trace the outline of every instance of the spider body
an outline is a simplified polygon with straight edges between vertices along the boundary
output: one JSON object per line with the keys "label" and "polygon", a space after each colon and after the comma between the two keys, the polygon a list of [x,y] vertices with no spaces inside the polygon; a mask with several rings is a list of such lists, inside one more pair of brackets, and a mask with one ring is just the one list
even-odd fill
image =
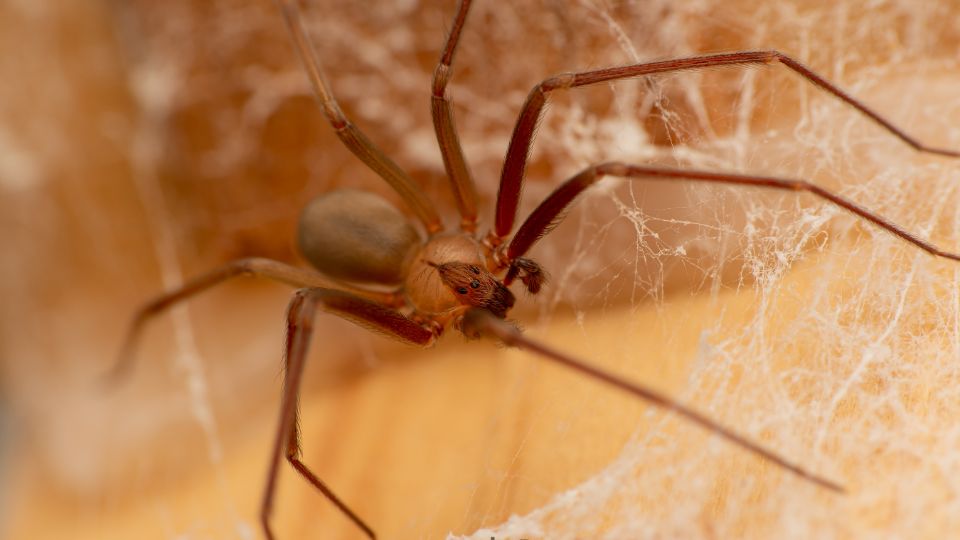
{"label": "spider body", "polygon": [[345,282],[394,286],[402,284],[421,243],[420,235],[404,216],[386,200],[368,192],[344,189],[334,191],[316,198],[308,204],[301,215],[298,230],[298,243],[302,253],[312,266],[329,277]]}
{"label": "spider body", "polygon": [[338,190],[314,199],[302,214],[298,235],[301,250],[316,272],[265,259],[240,259],[189,281],[144,305],[134,317],[114,373],[126,367],[143,324],[167,308],[236,275],[254,275],[298,287],[288,305],[284,365],[284,391],[260,514],[264,535],[273,539],[269,521],[281,460],[285,460],[371,538],[374,532],[300,460],[297,397],[318,309],[413,345],[428,346],[451,324],[469,338],[486,337],[523,349],[658,406],[663,407],[806,480],[838,493],[842,488],[662,394],[599,369],[530,338],[503,320],[516,301],[508,287],[518,279],[531,294],[539,293],[545,282],[545,271],[525,254],[560,222],[580,194],[608,175],[633,180],[687,181],[747,186],[813,194],[873,223],[932,254],[960,261],[960,254],[947,252],[850,200],[804,180],[611,162],[589,166],[559,185],[514,231],[526,164],[538,122],[551,93],[590,85],[671,72],[721,66],[782,65],[844,102],[918,150],[949,157],[960,156],[956,151],[926,146],[796,60],[777,51],[739,51],[628,65],[553,76],[534,86],[520,111],[504,160],[492,229],[479,237],[476,190],[454,126],[452,104],[445,90],[452,74],[453,57],[472,1],[461,0],[433,78],[431,105],[438,144],[460,217],[460,231],[446,231],[433,204],[414,181],[348,120],[334,98],[309,39],[296,0],[277,0],[322,111],[343,144],[398,193],[410,215],[419,220],[424,236],[402,212],[377,195],[355,190]]}
{"label": "spider body", "polygon": [[432,324],[438,333],[467,306],[484,308],[503,319],[516,300],[504,283],[491,272],[499,270],[489,255],[492,251],[467,232],[435,234],[424,240],[403,214],[384,199],[372,193],[349,189],[340,189],[318,197],[309,203],[301,216],[298,232],[299,247],[304,256],[318,271],[334,279],[363,286],[389,287],[398,297],[397,306],[425,324]]}

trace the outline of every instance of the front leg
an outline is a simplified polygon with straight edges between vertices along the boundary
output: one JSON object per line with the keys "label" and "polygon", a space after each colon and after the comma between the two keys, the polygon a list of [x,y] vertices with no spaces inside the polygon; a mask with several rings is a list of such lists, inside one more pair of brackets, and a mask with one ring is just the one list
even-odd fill
{"label": "front leg", "polygon": [[525,350],[579,373],[595,381],[609,385],[658,407],[674,413],[695,424],[807,481],[834,492],[842,494],[845,490],[841,485],[815,473],[738,433],[723,426],[711,418],[647,386],[631,382],[613,373],[603,370],[530,338],[509,322],[503,320],[482,309],[469,309],[459,321],[459,329],[470,338],[492,337],[506,345]]}

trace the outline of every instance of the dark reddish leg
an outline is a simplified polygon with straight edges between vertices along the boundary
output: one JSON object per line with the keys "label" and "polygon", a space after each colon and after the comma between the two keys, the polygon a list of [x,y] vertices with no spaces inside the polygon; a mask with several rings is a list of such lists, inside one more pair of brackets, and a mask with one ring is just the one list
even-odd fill
{"label": "dark reddish leg", "polygon": [[927,241],[920,238],[887,219],[860,206],[852,201],[807,181],[783,178],[667,168],[652,166],[640,166],[614,162],[609,162],[587,168],[562,184],[536,208],[522,225],[510,243],[502,260],[505,265],[523,256],[536,241],[546,235],[559,223],[566,210],[581,193],[605,176],[616,176],[631,179],[654,179],[687,180],[734,185],[744,185],[810,193],[839,206],[871,222],[927,252],[937,256],[960,261],[960,254],[946,251]]}
{"label": "dark reddish leg", "polygon": [[281,452],[297,472],[317,489],[370,538],[375,539],[374,531],[343,502],[300,460],[300,451],[298,421],[298,398],[303,369],[311,338],[317,307],[410,344],[426,346],[436,338],[435,334],[410,320],[398,312],[371,301],[340,291],[328,289],[301,289],[296,292],[288,307],[284,381],[277,432],[269,467],[261,508],[261,522],[265,535],[270,540],[274,538],[269,523],[277,482]]}
{"label": "dark reddish leg", "polygon": [[615,387],[650,403],[675,413],[707,430],[716,434],[736,445],[791,472],[804,479],[835,492],[843,493],[844,489],[838,484],[815,474],[746,438],[724,427],[702,414],[674,400],[647,387],[629,382],[615,375],[585,363],[580,360],[555,350],[525,336],[515,327],[483,310],[474,308],[467,311],[461,323],[462,332],[471,337],[492,336],[506,344],[530,351],[593,379]]}
{"label": "dark reddish leg", "polygon": [[432,203],[406,173],[346,118],[335,99],[328,83],[323,74],[318,57],[310,41],[303,25],[301,13],[296,0],[276,0],[308,76],[317,100],[327,119],[345,146],[363,162],[386,181],[410,206],[430,234],[441,231],[443,226]]}
{"label": "dark reddish leg", "polygon": [[314,271],[306,270],[283,263],[263,258],[248,258],[234,261],[186,282],[178,288],[168,292],[152,300],[139,308],[129,326],[115,364],[107,374],[107,382],[113,382],[127,373],[132,365],[135,355],[135,348],[143,328],[147,322],[176,304],[236,276],[249,276],[265,278],[299,287],[326,287],[335,286],[346,289],[355,294],[386,305],[398,305],[400,299],[398,294],[368,291],[339,284]]}
{"label": "dark reddish leg", "polygon": [[464,156],[455,127],[450,99],[445,92],[450,78],[454,54],[460,38],[471,2],[470,0],[461,0],[439,62],[435,70],[432,87],[432,115],[438,142],[446,170],[461,218],[461,230],[471,233],[475,231],[477,222],[476,193],[475,186]]}
{"label": "dark reddish leg", "polygon": [[911,136],[857,99],[795,60],[777,51],[745,51],[739,52],[707,55],[609,68],[592,71],[564,74],[547,79],[535,86],[529,94],[516,123],[504,162],[499,189],[494,230],[487,236],[487,242],[493,246],[498,245],[511,231],[515,221],[525,168],[536,127],[539,122],[549,93],[555,90],[573,88],[639,76],[709,67],[780,63],[857,110],[901,140],[919,151],[951,157],[960,157],[960,152],[928,146]]}

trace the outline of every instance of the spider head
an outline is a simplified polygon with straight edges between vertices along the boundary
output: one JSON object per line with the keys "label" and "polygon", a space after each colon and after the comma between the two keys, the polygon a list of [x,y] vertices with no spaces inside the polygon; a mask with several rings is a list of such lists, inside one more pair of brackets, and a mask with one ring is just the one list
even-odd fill
{"label": "spider head", "polygon": [[450,262],[439,264],[427,261],[430,266],[436,268],[443,283],[450,288],[460,303],[485,309],[500,318],[505,318],[507,311],[515,304],[515,298],[511,291],[499,280],[492,274],[476,265],[457,262]]}

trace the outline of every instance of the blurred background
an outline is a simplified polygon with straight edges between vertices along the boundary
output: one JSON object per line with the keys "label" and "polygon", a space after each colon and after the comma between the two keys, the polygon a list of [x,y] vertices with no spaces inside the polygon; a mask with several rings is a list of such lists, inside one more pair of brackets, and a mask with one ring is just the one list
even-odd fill
{"label": "blurred background", "polygon": [[[193,1],[5,0],[0,6],[0,205],[0,438],[0,533],[9,538],[250,538],[259,536],[256,518],[278,399],[283,315],[289,291],[277,285],[245,281],[225,285],[152,324],[130,378],[108,392],[97,379],[111,364],[130,316],[141,302],[191,276],[238,257],[257,255],[303,265],[293,243],[297,213],[310,198],[342,185],[397,198],[340,144],[316,107],[275,6],[266,0]],[[957,462],[921,435],[895,456],[883,454],[905,425],[927,426],[929,438],[956,404],[943,389],[956,373],[908,370],[898,347],[931,354],[917,360],[929,368],[956,364],[951,306],[956,272],[809,198],[763,192],[610,180],[591,193],[533,254],[551,272],[551,286],[535,299],[525,296],[513,314],[530,333],[683,397],[815,468],[862,486],[878,472],[856,468],[866,455],[889,457],[898,467],[922,454],[943,458],[888,475],[890,485],[932,485],[922,471],[956,477]],[[694,536],[915,531],[919,510],[934,505],[932,534],[954,524],[952,480],[908,505],[893,489],[846,503],[843,524],[823,493],[794,493],[797,483],[715,441],[703,453],[704,435],[621,398],[504,350],[451,336],[433,351],[413,351],[326,316],[318,327],[304,398],[305,459],[388,539],[472,533],[522,514],[496,534],[533,538],[582,534]],[[519,108],[532,85],[555,73],[705,52],[774,47],[795,56],[930,143],[958,148],[960,19],[955,2],[670,1],[538,0],[521,4],[478,0],[465,30],[451,88],[458,127],[481,197],[482,232],[489,226],[502,157]],[[783,68],[714,69],[556,94],[540,128],[520,215],[581,167],[607,159],[807,178],[831,187],[946,245],[956,245],[955,163],[923,157]],[[429,115],[429,83],[455,4],[449,0],[397,0],[371,3],[303,1],[324,67],[347,115],[422,185],[452,225],[456,221]],[[288,471],[284,474],[276,522],[282,538],[355,538],[358,533]],[[889,393],[929,408],[885,416],[864,397]],[[892,371],[876,371],[859,354],[892,335],[901,336],[880,354]],[[911,326],[889,330],[885,322],[905,320],[900,290],[917,295]],[[625,485],[667,495],[658,504],[609,487]],[[746,358],[759,364],[739,367],[716,359]],[[764,525],[743,522],[750,503]]]}

